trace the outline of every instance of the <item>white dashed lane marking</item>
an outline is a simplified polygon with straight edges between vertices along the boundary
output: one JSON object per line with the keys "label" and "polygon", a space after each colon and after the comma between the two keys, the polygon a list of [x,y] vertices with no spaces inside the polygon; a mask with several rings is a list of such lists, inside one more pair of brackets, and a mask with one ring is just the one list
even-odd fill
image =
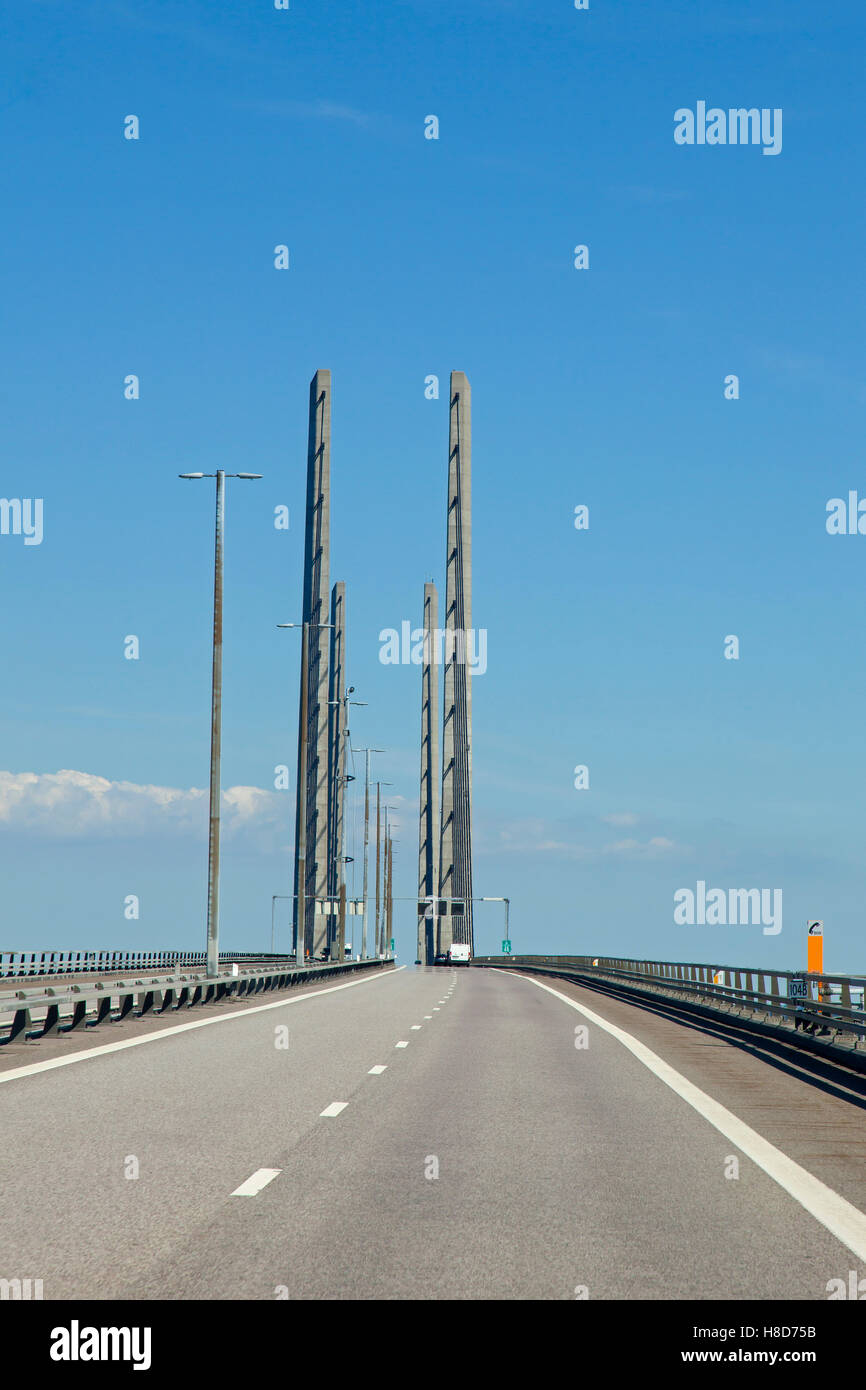
{"label": "white dashed lane marking", "polygon": [[292,1006],[311,999],[317,999],[336,992],[379,980],[397,977],[406,967],[401,966],[392,971],[385,971],[340,984],[302,993],[293,998],[281,999],[273,1002],[169,1027],[141,1037],[124,1039],[65,1056],[56,1057],[0,1072],[0,1084],[31,1076],[86,1060],[92,1060],[108,1054],[149,1044],[161,1039],[239,1019],[263,1012]]}
{"label": "white dashed lane marking", "polygon": [[385,1065],[376,1065],[369,1069],[368,1074],[375,1075],[380,1075],[387,1069]]}
{"label": "white dashed lane marking", "polygon": [[333,1102],[320,1113],[320,1117],[334,1117],[340,1114],[347,1106],[348,1102]]}
{"label": "white dashed lane marking", "polygon": [[398,1048],[405,1048],[409,1045],[408,1041],[399,1041],[394,1045]]}
{"label": "white dashed lane marking", "polygon": [[230,1195],[235,1196],[251,1197],[256,1195],[283,1170],[263,1168],[258,1170]]}

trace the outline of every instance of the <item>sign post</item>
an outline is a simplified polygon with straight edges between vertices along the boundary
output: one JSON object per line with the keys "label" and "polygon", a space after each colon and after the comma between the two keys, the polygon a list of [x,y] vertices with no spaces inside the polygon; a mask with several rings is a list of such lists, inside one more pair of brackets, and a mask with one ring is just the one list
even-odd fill
{"label": "sign post", "polygon": [[807,973],[823,974],[823,921],[814,919],[807,922]]}
{"label": "sign post", "polygon": [[[823,920],[812,919],[807,922],[807,970],[809,974],[823,975]],[[829,987],[818,982],[815,992],[818,1001],[822,1002],[829,997]]]}

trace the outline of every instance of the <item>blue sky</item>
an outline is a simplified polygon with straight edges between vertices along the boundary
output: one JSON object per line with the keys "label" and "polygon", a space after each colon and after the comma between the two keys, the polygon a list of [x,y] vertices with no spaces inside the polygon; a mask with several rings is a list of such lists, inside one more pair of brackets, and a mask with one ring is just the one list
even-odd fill
{"label": "blue sky", "polygon": [[[206,865],[205,787],[208,765],[213,484],[178,482],[180,470],[257,470],[262,482],[228,484],[223,787],[233,792],[223,850],[223,943],[238,950],[268,946],[272,894],[289,891],[299,639],[274,625],[300,617],[308,380],[319,366],[333,371],[332,577],[348,583],[350,680],[368,707],[352,712],[353,742],[388,748],[376,765],[399,809],[396,891],[416,892],[419,670],[379,663],[379,630],[419,620],[424,579],[444,581],[448,371],[465,370],[473,388],[473,623],[488,630],[488,668],[473,687],[475,891],[511,897],[514,950],[803,965],[805,918],[824,917],[826,968],[863,971],[864,537],[826,534],[826,501],[865,487],[861,94],[864,19],[853,3],[634,3],[507,0],[425,3],[292,0],[290,11],[189,1],[64,5],[47,0],[18,7],[3,56],[0,435],[3,496],[45,499],[43,544],[1,535],[3,676],[0,682],[0,948],[161,948],[203,944]],[[675,145],[673,112],[697,104],[783,109],[783,150]],[[702,879],[710,886],[783,889],[784,929],[674,925],[673,893]],[[478,950],[499,948],[501,908],[477,915]],[[414,911],[403,903],[396,919],[399,954],[414,957]],[[292,790],[272,791],[276,764],[292,766]],[[123,659],[125,635],[140,637],[140,661]],[[276,505],[290,506],[291,530],[273,529]],[[590,790],[574,790],[574,765],[590,767]],[[723,659],[725,635],[739,635],[740,660]],[[590,247],[589,270],[573,269],[574,245]],[[126,895],[140,896],[140,920],[123,919]],[[140,140],[122,138],[127,114],[140,117]],[[123,399],[127,374],[140,376],[140,400]],[[589,530],[573,529],[575,505],[590,507]],[[740,399],[724,399],[726,374],[740,376]],[[423,396],[431,372],[444,384],[438,402]],[[275,271],[273,247],[285,243],[292,265]],[[439,140],[423,138],[428,114],[440,118]]]}

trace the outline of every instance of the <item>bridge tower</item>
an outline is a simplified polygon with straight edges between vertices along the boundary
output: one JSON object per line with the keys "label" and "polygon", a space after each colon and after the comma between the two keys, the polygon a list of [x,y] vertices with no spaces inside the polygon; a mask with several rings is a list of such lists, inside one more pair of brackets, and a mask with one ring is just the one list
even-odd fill
{"label": "bridge tower", "polygon": [[421,904],[438,893],[440,836],[438,812],[439,745],[438,728],[438,656],[435,645],[438,622],[438,595],[435,583],[427,582],[424,587],[421,724],[421,753],[418,900],[419,905],[417,959],[431,966],[436,948],[434,923],[436,915],[426,916],[427,909],[421,910]]}
{"label": "bridge tower", "polygon": [[438,918],[437,952],[446,952],[453,941],[469,944],[473,948],[471,833],[471,684],[467,663],[467,641],[471,623],[471,396],[469,383],[463,372],[452,372],[450,380],[448,505],[444,647],[444,692],[439,896],[448,899],[448,915]]}
{"label": "bridge tower", "polygon": [[[322,955],[327,950],[329,917],[320,912],[328,891],[329,846],[328,653],[331,398],[331,372],[318,369],[310,384],[303,602],[302,617],[308,625],[307,738],[307,769],[306,788],[300,786],[300,747],[298,777],[294,887],[294,934],[297,942],[297,915],[298,893],[305,893],[305,954]],[[302,814],[306,821],[306,883],[300,886],[297,850],[297,832]]]}

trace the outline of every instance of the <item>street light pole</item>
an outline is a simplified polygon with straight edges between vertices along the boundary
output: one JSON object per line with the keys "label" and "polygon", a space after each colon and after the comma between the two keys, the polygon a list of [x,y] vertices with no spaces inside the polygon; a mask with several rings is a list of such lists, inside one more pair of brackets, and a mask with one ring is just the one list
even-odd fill
{"label": "street light pole", "polygon": [[368,919],[367,897],[368,891],[368,874],[370,775],[370,754],[385,751],[377,748],[356,749],[365,753],[365,801],[364,834],[363,883],[362,952],[361,959],[367,959]]}
{"label": "street light pole", "polygon": [[364,848],[363,869],[362,959],[367,959],[367,937],[368,933],[367,914],[368,870],[369,816],[370,749],[366,749],[365,792]]}
{"label": "street light pole", "polygon": [[504,903],[505,907],[505,939],[509,941],[509,914],[510,900],[506,897],[482,897],[473,901],[491,902],[500,901]]}
{"label": "street light pole", "polygon": [[[345,852],[347,828],[347,817],[344,810],[340,822],[341,835],[340,844],[335,846],[335,852],[338,857],[335,867],[335,878],[338,889],[338,925],[337,930],[338,948],[338,960],[342,963],[345,959],[346,898],[346,862],[355,862],[349,859]],[[342,748],[338,754],[336,774],[341,780],[344,799],[349,783],[355,780],[348,772],[348,754],[351,750],[351,737],[348,725],[349,706],[366,707],[367,702],[353,701],[349,698],[356,688],[350,685],[344,695],[336,701],[329,701],[329,706],[343,706]]]}
{"label": "street light pole", "polygon": [[209,978],[218,976],[219,968],[219,896],[221,743],[222,652],[224,544],[224,498],[225,478],[232,477],[247,480],[259,479],[262,475],[247,473],[228,474],[225,470],[218,470],[215,474],[187,473],[179,475],[184,480],[196,480],[206,477],[216,479],[212,680],[208,871],[207,934],[206,973]]}
{"label": "street light pole", "polygon": [[215,545],[213,626],[212,688],[208,876],[207,945],[207,977],[217,976],[219,955],[219,872],[220,836],[221,734],[222,654],[224,542],[224,496],[225,472],[219,469],[216,477]]}
{"label": "street light pole", "polygon": [[[381,829],[381,785],[391,786],[393,783],[377,780],[377,817],[376,840],[376,890],[374,928],[374,939],[376,943],[376,954],[380,954],[379,947],[382,935],[382,929],[381,925],[383,913],[382,907],[383,897],[380,892],[380,851]],[[384,862],[382,868],[382,881],[384,884]]]}
{"label": "street light pole", "polygon": [[397,807],[388,805],[384,806],[385,816],[384,864],[385,868],[383,907],[382,917],[378,930],[378,954],[383,957],[389,951],[392,931],[393,911],[393,846],[395,842],[392,832],[393,826],[389,822],[389,812],[397,812]]}
{"label": "street light pole", "polygon": [[377,781],[377,792],[376,811],[377,815],[376,832],[376,880],[374,926],[375,955],[378,954],[378,943],[381,935],[380,922],[380,864],[381,852],[380,848],[381,840],[381,790],[380,785]]}
{"label": "street light pole", "polygon": [[393,885],[393,870],[394,844],[399,842],[391,835],[389,851],[389,914],[386,937],[384,942],[383,954],[390,954],[392,950],[391,944],[394,932],[393,919],[393,906],[394,902]]}
{"label": "street light pole", "polygon": [[272,896],[272,920],[271,943],[271,948],[272,954],[276,954],[275,949],[275,904],[277,900],[287,900],[291,903],[294,899],[289,895],[277,894]]}
{"label": "street light pole", "polygon": [[391,901],[391,874],[392,852],[390,839],[386,832],[385,849],[385,900],[383,906],[383,919],[380,927],[378,947],[379,956],[385,955],[385,942],[390,940],[392,914]]}

